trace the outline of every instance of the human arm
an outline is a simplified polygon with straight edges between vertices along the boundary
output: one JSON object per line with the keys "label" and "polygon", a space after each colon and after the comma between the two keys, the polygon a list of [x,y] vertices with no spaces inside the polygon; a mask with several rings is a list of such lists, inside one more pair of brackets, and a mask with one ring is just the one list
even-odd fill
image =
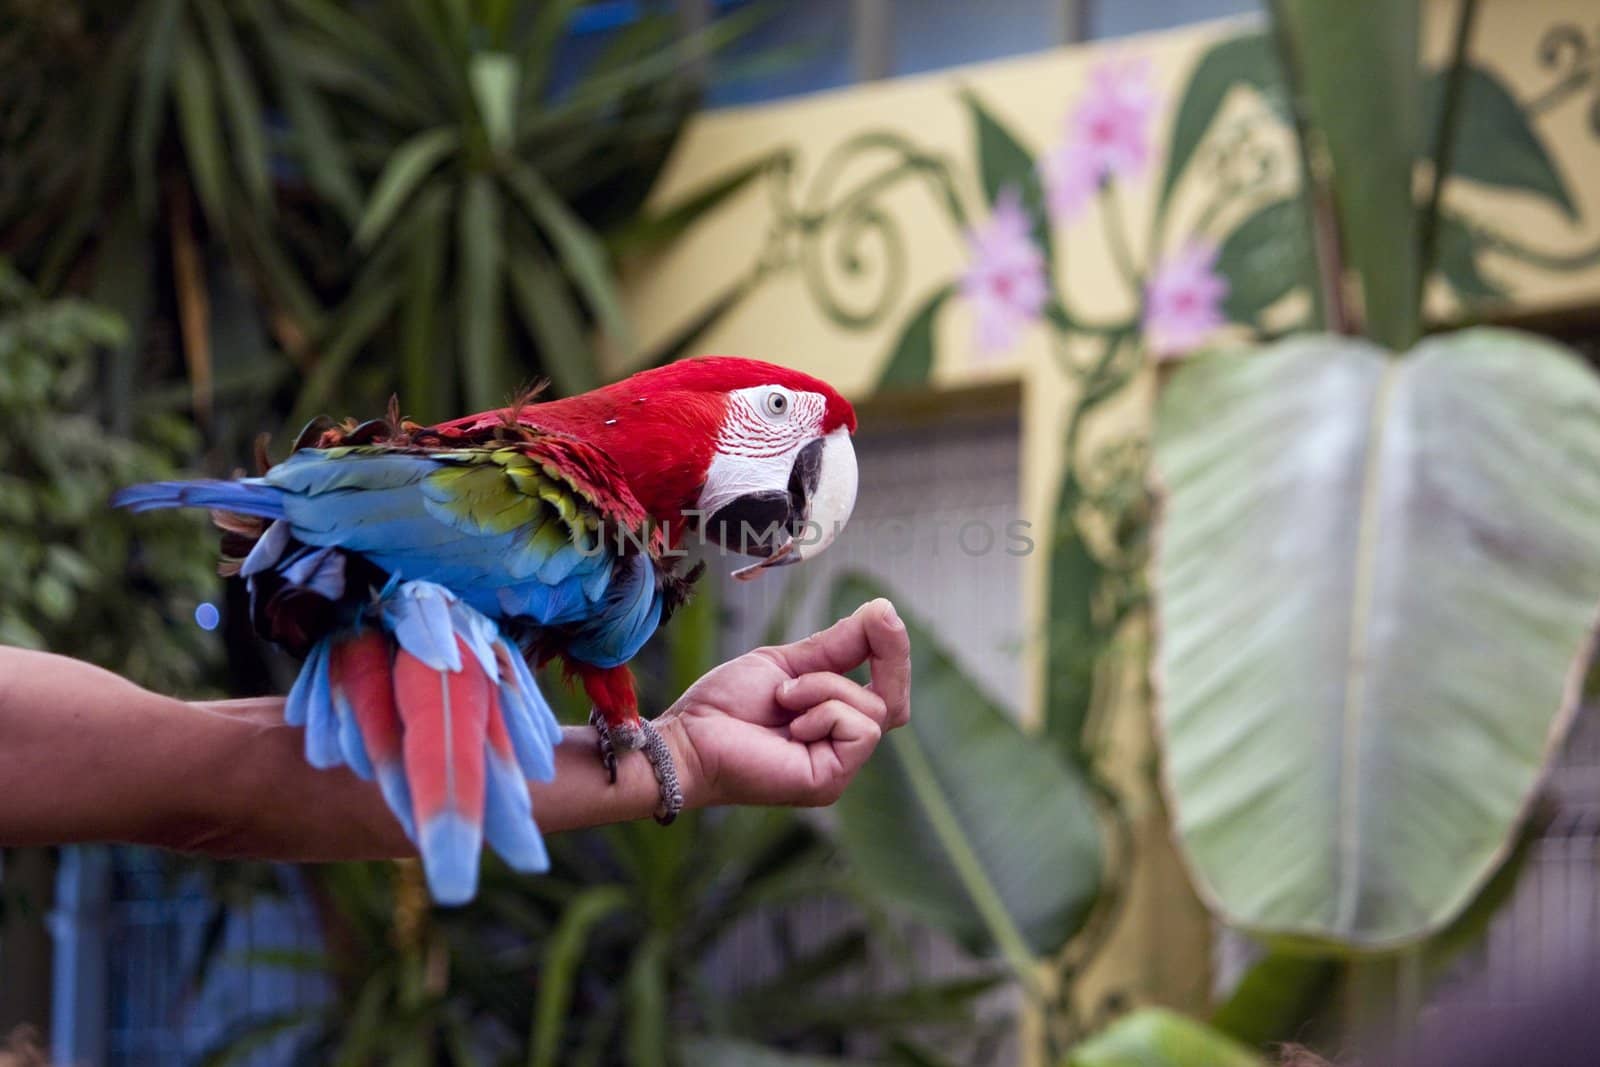
{"label": "human arm", "polygon": [[[150,692],[107,671],[64,657],[0,646],[0,846],[116,840],[210,854],[301,861],[385,858],[415,854],[374,786],[345,769],[318,771],[304,761],[302,732],[282,723],[282,698],[188,703]],[[833,801],[870,754],[884,729],[904,724],[909,714],[909,646],[906,633],[887,601],[873,601],[826,631],[792,644],[748,653],[709,672],[656,721],[677,759],[689,808],[727,804],[824,804]],[[643,759],[621,759],[613,786],[594,757],[596,736],[590,727],[568,727],[556,752],[556,780],[530,784],[536,818],[546,833],[647,817],[659,802],[659,788]],[[865,661],[871,666],[873,687],[863,688],[841,675]]]}

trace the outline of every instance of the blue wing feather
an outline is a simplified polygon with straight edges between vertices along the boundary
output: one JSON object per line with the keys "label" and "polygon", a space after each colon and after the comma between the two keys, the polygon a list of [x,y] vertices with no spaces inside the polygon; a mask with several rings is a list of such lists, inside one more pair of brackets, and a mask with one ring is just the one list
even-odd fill
{"label": "blue wing feather", "polygon": [[617,578],[604,612],[568,646],[569,653],[582,661],[600,667],[618,666],[632,659],[659,625],[663,604],[661,594],[655,583],[652,564],[642,555],[627,556],[617,567]]}
{"label": "blue wing feather", "polygon": [[414,485],[439,468],[434,458],[418,455],[375,452],[348,452],[337,450],[301,449],[258,480],[297,496],[319,496],[341,490],[354,490],[362,494]]}
{"label": "blue wing feather", "polygon": [[[387,453],[379,449],[301,449],[261,478],[224,482],[157,483],[123,490],[116,502],[139,510],[172,506],[206,506],[283,520],[269,529],[245,563],[251,575],[276,567],[293,586],[309,588],[336,600],[342,584],[336,570],[339,553],[282,555],[288,537],[315,548],[357,553],[397,579],[435,583],[454,591],[467,605],[494,618],[519,617],[545,627],[588,623],[566,650],[575,658],[605,668],[631,660],[659,624],[663,601],[650,557],[636,552],[621,557],[614,546],[595,542],[592,528],[569,529],[554,505],[535,509],[535,518],[508,531],[490,532],[494,517],[514,506],[526,506],[527,495],[496,509],[494,493],[467,488],[459,499],[431,474],[486,461],[484,452]],[[448,641],[449,621],[427,611],[404,624],[403,642],[415,641],[429,664],[456,664],[458,651]],[[304,699],[296,705],[296,714],[310,714]]]}

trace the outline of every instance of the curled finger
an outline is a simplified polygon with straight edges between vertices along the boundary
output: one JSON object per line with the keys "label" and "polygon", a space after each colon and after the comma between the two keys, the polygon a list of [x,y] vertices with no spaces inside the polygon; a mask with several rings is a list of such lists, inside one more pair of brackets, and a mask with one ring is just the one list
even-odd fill
{"label": "curled finger", "polygon": [[781,707],[794,712],[803,712],[828,700],[838,700],[865,714],[881,727],[886,724],[888,712],[887,706],[881,695],[843,675],[831,672],[810,672],[781,684],[776,692],[776,700]]}

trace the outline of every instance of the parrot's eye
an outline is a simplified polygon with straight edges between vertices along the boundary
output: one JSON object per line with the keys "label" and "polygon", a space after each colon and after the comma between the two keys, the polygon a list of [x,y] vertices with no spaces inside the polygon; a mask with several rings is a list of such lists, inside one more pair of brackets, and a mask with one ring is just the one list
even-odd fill
{"label": "parrot's eye", "polygon": [[782,418],[787,415],[789,408],[789,398],[784,392],[774,390],[766,395],[763,404],[764,412],[771,418]]}

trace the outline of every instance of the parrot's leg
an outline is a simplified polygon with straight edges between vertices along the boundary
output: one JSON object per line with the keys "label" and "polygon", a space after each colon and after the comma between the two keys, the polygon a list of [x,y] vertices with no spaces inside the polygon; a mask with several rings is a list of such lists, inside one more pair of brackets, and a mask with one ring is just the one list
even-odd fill
{"label": "parrot's leg", "polygon": [[671,823],[682,809],[684,802],[680,782],[669,746],[655,726],[639,716],[631,672],[625,666],[605,669],[579,667],[577,671],[593,704],[589,721],[597,731],[599,755],[613,785],[617,780],[617,753],[640,750],[650,763],[660,787],[661,802],[654,817],[663,825]]}
{"label": "parrot's leg", "polygon": [[607,772],[611,785],[617,782],[617,763],[615,750],[605,718],[597,707],[591,709],[589,722],[596,730],[599,738],[598,745],[601,762]]}

